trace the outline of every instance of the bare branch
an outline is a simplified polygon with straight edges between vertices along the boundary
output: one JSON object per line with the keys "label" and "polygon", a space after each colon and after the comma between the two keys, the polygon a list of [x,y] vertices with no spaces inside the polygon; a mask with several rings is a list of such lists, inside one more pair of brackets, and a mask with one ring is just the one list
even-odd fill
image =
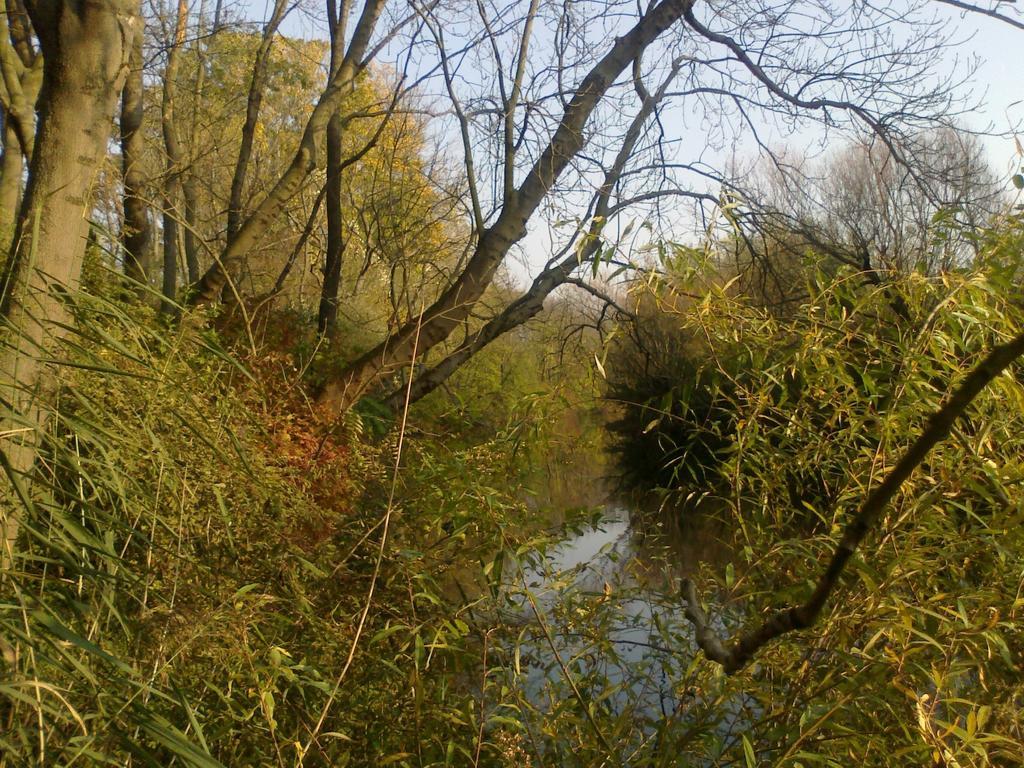
{"label": "bare branch", "polygon": [[[987,8],[973,3],[961,2],[958,0],[935,0],[937,2],[954,7],[966,12],[976,13],[994,18],[1024,31],[1024,21],[1006,15],[999,12],[993,8]],[[1001,4],[1005,4],[1005,2],[997,2],[997,5]]]}

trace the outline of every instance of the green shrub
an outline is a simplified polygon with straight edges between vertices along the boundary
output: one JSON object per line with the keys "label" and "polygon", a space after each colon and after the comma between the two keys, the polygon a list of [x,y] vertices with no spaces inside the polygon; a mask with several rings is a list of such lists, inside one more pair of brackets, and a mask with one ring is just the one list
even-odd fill
{"label": "green shrub", "polygon": [[[641,747],[635,764],[686,765],[1016,765],[1024,762],[1022,576],[1024,563],[1024,381],[1019,363],[984,391],[950,437],[919,467],[849,567],[846,578],[816,626],[765,647],[751,667],[729,679],[694,652],[678,626],[679,598],[669,593],[654,601],[665,628],[656,643],[675,645],[682,658],[663,656],[682,685],[699,692],[683,715],[637,727],[635,743],[673,744],[671,754]],[[696,476],[676,472],[674,488],[684,497],[701,496],[701,513],[716,515],[734,553],[729,563],[703,564],[701,583],[722,628],[730,633],[760,621],[766,609],[802,602],[825,566],[851,513],[923,428],[944,397],[992,346],[1018,334],[1024,320],[1018,280],[1019,232],[1011,226],[989,244],[975,269],[928,278],[913,274],[870,289],[852,273],[824,284],[790,320],[775,319],[726,291],[714,291],[672,314],[680,337],[706,340],[697,380],[715,394],[729,419],[712,461],[703,461]],[[606,712],[599,726],[613,728],[629,715],[620,709]],[[610,656],[595,640],[591,677]],[[599,697],[614,686],[598,677],[592,695]],[[738,713],[740,727],[722,728],[727,712]],[[673,398],[691,390],[676,383]],[[598,616],[591,624],[607,625],[612,619]],[[729,382],[727,391],[706,370]],[[748,360],[748,373],[734,366]]]}
{"label": "green shrub", "polygon": [[513,500],[514,487],[496,482],[515,445],[502,435],[464,452],[409,445],[392,495],[396,444],[392,437],[368,446],[359,440],[360,418],[325,432],[308,410],[293,357],[267,350],[240,363],[211,335],[168,329],[150,310],[124,300],[113,279],[92,281],[95,294],[76,297],[77,326],[59,368],[61,385],[32,482],[4,488],[4,510],[21,516],[23,532],[12,568],[1,574],[0,765],[376,765],[390,758],[398,764],[453,764],[480,752],[482,765],[502,763],[501,727],[478,728],[480,713],[471,683],[479,666],[480,632],[461,594],[451,592],[451,572],[461,565],[467,583],[487,583],[478,565],[504,546],[501,530],[522,531],[524,508]]}

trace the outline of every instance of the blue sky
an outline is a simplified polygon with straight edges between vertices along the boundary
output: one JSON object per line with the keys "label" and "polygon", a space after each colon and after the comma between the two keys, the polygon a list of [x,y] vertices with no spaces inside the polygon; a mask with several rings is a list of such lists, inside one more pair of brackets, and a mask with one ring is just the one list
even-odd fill
{"label": "blue sky", "polygon": [[[984,95],[987,108],[973,116],[970,127],[976,130],[985,130],[990,123],[999,132],[1020,131],[1024,116],[1024,31],[997,20],[974,14],[963,16],[951,7],[948,12],[951,21],[973,35],[963,48],[979,56],[980,66],[974,79],[974,87],[977,95]],[[1008,174],[1017,171],[1021,164],[1013,139],[1008,137],[990,137],[985,140],[993,165],[999,170]]]}
{"label": "blue sky", "polygon": [[[956,52],[964,59],[977,55],[980,66],[973,80],[974,95],[985,98],[986,107],[973,116],[970,127],[980,131],[992,126],[996,131],[1005,132],[1020,128],[1024,120],[1024,32],[1000,21],[977,14],[966,13],[936,2],[935,11],[949,20],[967,40]],[[293,12],[282,26],[285,34],[302,38],[325,37],[322,4],[314,1],[302,3],[310,9],[308,13]],[[986,139],[993,161],[1005,165],[1014,159],[1016,152],[1013,140],[1009,138]],[[251,10],[250,18],[258,19],[269,12],[270,0],[242,0]]]}
{"label": "blue sky", "polygon": [[[961,76],[975,59],[978,67],[965,94],[972,101],[982,101],[984,106],[962,117],[968,128],[980,132],[990,130],[1004,135],[985,136],[983,140],[993,167],[1007,178],[1020,169],[1024,158],[1020,157],[1012,134],[1024,125],[1024,32],[1000,21],[976,14],[965,13],[936,2],[933,11],[947,20],[956,37],[965,40],[959,48],[950,52],[949,59],[939,63],[939,69],[962,68],[957,74]],[[512,267],[513,274],[521,281],[540,268],[550,250],[550,242],[541,222],[537,222],[522,245],[521,265]],[[306,38],[324,36],[322,0],[310,0],[309,13],[293,12],[284,24],[283,31],[287,35]],[[269,11],[269,0],[242,0],[250,9],[250,18],[259,19]],[[815,135],[772,137],[780,144],[815,144]],[[743,154],[745,145],[741,142],[735,152]],[[452,154],[459,157],[460,149]]]}

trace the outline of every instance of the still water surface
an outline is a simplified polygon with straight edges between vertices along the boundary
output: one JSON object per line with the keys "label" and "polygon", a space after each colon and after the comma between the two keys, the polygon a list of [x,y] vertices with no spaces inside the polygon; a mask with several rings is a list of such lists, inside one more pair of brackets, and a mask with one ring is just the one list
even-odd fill
{"label": "still water surface", "polygon": [[[697,694],[686,684],[695,653],[692,632],[675,589],[680,576],[693,573],[702,561],[721,563],[729,554],[708,526],[693,524],[682,530],[664,517],[641,512],[620,503],[607,505],[598,525],[573,532],[560,545],[509,577],[510,600],[535,629],[520,645],[527,697],[540,711],[551,711],[571,695],[565,679],[567,671],[590,698],[598,696],[609,714],[630,716],[642,731],[653,731],[668,719],[683,718],[700,708]],[[725,745],[731,741],[748,712],[748,701],[719,702],[718,722],[711,726]]]}

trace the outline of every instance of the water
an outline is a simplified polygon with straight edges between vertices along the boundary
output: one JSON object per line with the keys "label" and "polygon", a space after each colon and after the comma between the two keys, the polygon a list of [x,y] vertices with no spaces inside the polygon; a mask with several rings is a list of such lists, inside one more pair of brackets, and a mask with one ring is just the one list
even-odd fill
{"label": "water", "polygon": [[[634,512],[620,503],[607,506],[598,525],[575,532],[537,562],[508,577],[509,601],[530,628],[519,645],[526,698],[542,713],[550,713],[575,692],[566,679],[568,674],[589,700],[599,699],[603,713],[610,718],[629,717],[639,737],[648,736],[669,721],[688,716],[702,708],[700,698],[691,688],[695,650],[692,631],[676,588],[680,576],[693,572],[702,559],[722,559],[723,548],[707,527],[688,526],[688,531],[654,522],[649,514]],[[719,702],[718,722],[709,726],[726,742],[740,719],[744,701]]]}

